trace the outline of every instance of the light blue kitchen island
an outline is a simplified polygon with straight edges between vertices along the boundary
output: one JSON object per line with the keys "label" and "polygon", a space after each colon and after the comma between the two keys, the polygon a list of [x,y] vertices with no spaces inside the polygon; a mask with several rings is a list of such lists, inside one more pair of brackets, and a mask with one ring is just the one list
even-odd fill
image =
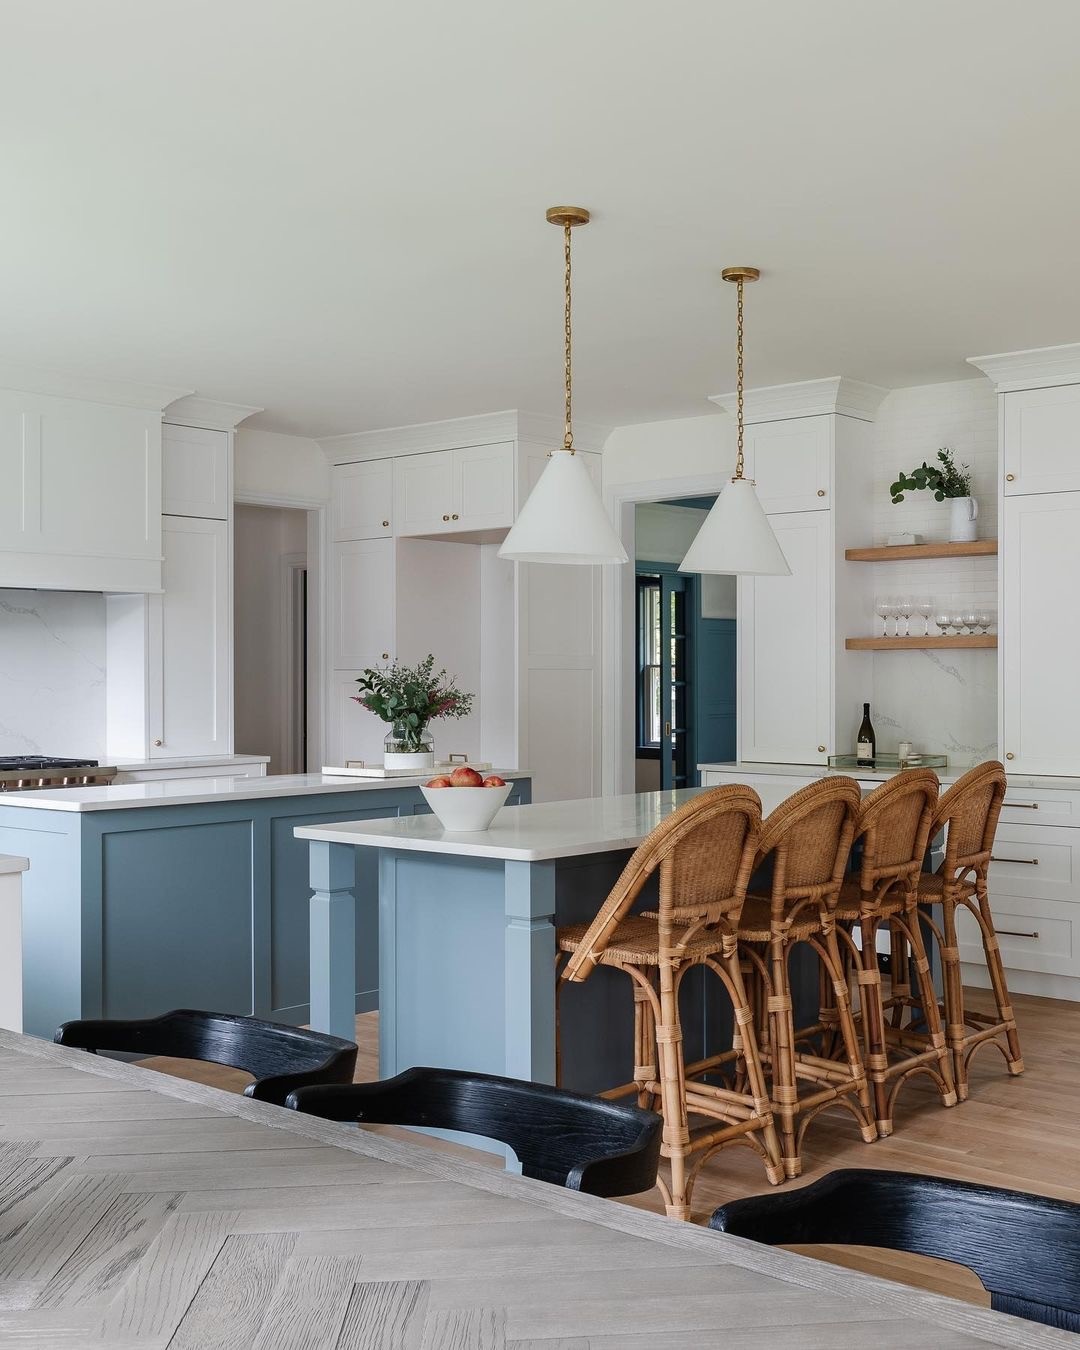
{"label": "light blue kitchen island", "polygon": [[[635,847],[668,814],[703,789],[680,790],[503,808],[488,831],[474,834],[445,831],[432,815],[300,826],[295,833],[311,844],[312,1025],[338,1035],[351,1035],[357,952],[379,945],[380,1075],[385,1077],[415,1065],[464,1068],[544,1082],[554,1082],[556,1025],[555,927],[593,918]],[[594,1093],[632,1078],[632,995],[625,975],[599,966],[586,982],[565,987],[560,996],[563,1085]],[[730,1007],[698,970],[684,980],[684,1028],[687,1058],[697,1059],[729,1035]],[[379,929],[361,930],[373,896],[372,859],[378,859]],[[760,793],[766,813],[784,798],[786,790]],[[639,899],[639,909],[656,903],[654,886]],[[816,978],[806,986],[816,1008]]]}
{"label": "light blue kitchen island", "polygon": [[[83,1017],[141,1017],[182,1005],[255,1015],[295,1024],[309,1021],[308,960],[310,919],[307,846],[294,837],[297,826],[411,815],[428,811],[415,779],[361,780],[312,774],[268,777],[187,779],[12,793],[0,795],[0,852],[30,859],[23,894],[24,1029],[49,1039],[60,1021]],[[353,1011],[368,1011],[378,1006],[374,859],[359,868],[364,893],[351,969]],[[512,800],[529,801],[528,776],[504,774],[514,781]]]}

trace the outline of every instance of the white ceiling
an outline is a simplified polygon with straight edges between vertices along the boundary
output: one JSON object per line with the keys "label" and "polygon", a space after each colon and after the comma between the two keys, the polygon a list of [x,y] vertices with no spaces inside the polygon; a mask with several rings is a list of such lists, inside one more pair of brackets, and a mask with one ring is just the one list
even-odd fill
{"label": "white ceiling", "polygon": [[1068,0],[542,0],[0,0],[0,354],[103,376],[186,385],[209,397],[265,406],[262,426],[319,435],[517,407],[558,413],[561,375],[561,241],[543,211],[558,200],[591,207],[595,223],[575,235],[577,412],[610,425],[710,412],[705,396],[732,387],[733,293],[717,279],[723,264],[761,266],[764,279],[748,292],[748,382],[765,384],[840,374],[893,387],[970,376],[964,356],[1080,340],[1080,269],[1077,265],[1080,6]]}

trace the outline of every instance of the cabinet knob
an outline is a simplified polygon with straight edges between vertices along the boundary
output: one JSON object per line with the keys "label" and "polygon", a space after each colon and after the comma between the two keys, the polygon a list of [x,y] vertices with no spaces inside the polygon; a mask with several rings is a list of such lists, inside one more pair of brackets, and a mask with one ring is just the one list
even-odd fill
{"label": "cabinet knob", "polygon": [[1015,481],[1015,475],[1012,473],[1008,473],[1005,475],[1006,481],[1010,482]]}
{"label": "cabinet knob", "polygon": [[161,747],[163,744],[163,740],[159,738],[153,740],[153,745],[156,747]]}
{"label": "cabinet knob", "polygon": [[454,513],[451,518],[452,520],[456,521],[459,519],[459,515],[456,513]]}
{"label": "cabinet knob", "polygon": [[382,527],[387,528],[390,526],[390,521],[385,518],[382,522]]}
{"label": "cabinet knob", "polygon": [[827,748],[824,744],[817,746],[818,753],[825,753]]}
{"label": "cabinet knob", "polygon": [[450,516],[447,514],[443,514],[442,518],[444,522],[448,522],[450,520]]}
{"label": "cabinet knob", "polygon": [[1006,752],[1005,759],[1011,761],[1014,759],[1014,754],[1011,752]]}
{"label": "cabinet knob", "polygon": [[821,498],[826,496],[826,491],[823,489],[817,489],[817,497]]}
{"label": "cabinet knob", "polygon": [[382,660],[389,660],[389,652],[385,651],[382,654]]}

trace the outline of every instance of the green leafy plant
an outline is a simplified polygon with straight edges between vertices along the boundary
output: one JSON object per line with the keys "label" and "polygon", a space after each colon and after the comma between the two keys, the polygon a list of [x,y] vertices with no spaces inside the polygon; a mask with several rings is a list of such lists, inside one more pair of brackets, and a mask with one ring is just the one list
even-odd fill
{"label": "green leafy plant", "polygon": [[907,474],[901,472],[889,488],[893,505],[903,501],[905,492],[928,490],[933,492],[936,501],[970,496],[972,476],[969,465],[956,463],[951,450],[947,447],[941,447],[936,457],[940,464],[931,466],[925,462]]}
{"label": "green leafy plant", "polygon": [[365,669],[357,681],[360,692],[352,698],[385,722],[392,725],[399,741],[406,752],[420,752],[425,732],[430,721],[443,718],[462,718],[471,711],[474,695],[460,690],[444,668],[435,672],[435,657],[430,654],[414,667],[396,661],[384,667]]}

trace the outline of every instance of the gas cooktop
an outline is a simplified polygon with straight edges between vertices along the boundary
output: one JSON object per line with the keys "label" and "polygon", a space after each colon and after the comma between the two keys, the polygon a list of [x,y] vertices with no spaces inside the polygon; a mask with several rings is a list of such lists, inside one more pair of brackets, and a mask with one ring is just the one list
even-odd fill
{"label": "gas cooktop", "polygon": [[0,792],[21,791],[45,788],[110,784],[118,772],[114,767],[101,767],[97,760],[26,755],[18,756],[0,756]]}
{"label": "gas cooktop", "polygon": [[0,756],[0,771],[35,770],[69,768],[97,768],[99,763],[96,759],[78,758],[61,758],[45,756]]}

